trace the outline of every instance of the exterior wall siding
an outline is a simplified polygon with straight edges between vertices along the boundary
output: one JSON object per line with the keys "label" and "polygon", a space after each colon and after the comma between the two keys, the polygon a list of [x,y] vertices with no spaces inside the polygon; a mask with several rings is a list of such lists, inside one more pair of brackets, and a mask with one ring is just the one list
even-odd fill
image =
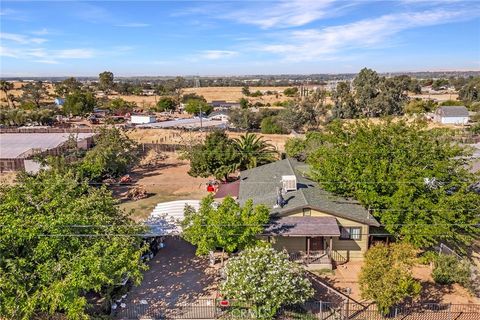
{"label": "exterior wall siding", "polygon": [[[311,209],[311,216],[331,216],[335,217],[339,226],[348,227],[361,227],[361,236],[359,240],[342,240],[337,237],[333,237],[332,242],[333,250],[350,261],[354,261],[363,260],[363,256],[368,248],[368,242],[369,226],[361,223],[338,217],[332,215],[324,212],[318,211]],[[280,244],[285,247],[290,251],[288,247],[299,248],[300,244],[299,240],[291,240],[297,238],[289,237],[278,237],[276,241],[280,241]],[[301,210],[282,215],[285,216],[303,216],[303,211]],[[305,250],[306,239],[302,238],[303,249],[299,249],[294,251]],[[329,237],[325,237],[325,243],[327,247],[329,244]],[[284,245],[287,242],[291,242],[291,244]]]}
{"label": "exterior wall siding", "polygon": [[456,124],[458,125],[463,124],[467,124],[469,119],[469,117],[441,117],[441,123],[444,124]]}
{"label": "exterior wall siding", "polygon": [[285,249],[289,252],[306,251],[306,237],[271,237],[271,239],[272,247],[280,251]]}

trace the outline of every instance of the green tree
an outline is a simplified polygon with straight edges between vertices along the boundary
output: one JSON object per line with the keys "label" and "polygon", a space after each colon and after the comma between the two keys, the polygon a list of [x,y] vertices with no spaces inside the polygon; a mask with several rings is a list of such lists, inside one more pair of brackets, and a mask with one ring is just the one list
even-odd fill
{"label": "green tree", "polygon": [[286,105],[282,111],[281,110],[278,116],[279,120],[283,129],[287,131],[295,130],[295,131],[307,129],[318,129],[319,125],[323,122],[327,113],[327,107],[325,103],[326,99],[326,91],[322,90],[318,90],[309,96],[293,102],[293,101]]}
{"label": "green tree", "polygon": [[[52,171],[44,171],[35,176],[22,175],[15,186],[2,186],[0,190],[0,223],[2,229],[0,239],[0,317],[6,319],[18,319],[49,318],[56,313],[62,313],[69,319],[89,319],[85,312],[87,306],[86,293],[97,292],[108,298],[109,290],[126,276],[138,284],[145,266],[139,262],[143,249],[139,238],[134,237],[143,230],[119,210],[110,192],[103,188],[89,187],[87,183],[78,181],[72,173],[62,175]],[[75,227],[86,224],[90,227]]]}
{"label": "green tree", "polygon": [[99,89],[103,91],[108,95],[109,91],[113,88],[114,84],[114,75],[112,72],[108,71],[105,71],[99,74]]}
{"label": "green tree", "polygon": [[172,111],[176,109],[176,104],[174,100],[170,97],[162,97],[157,103],[155,109],[155,110],[159,112]]}
{"label": "green tree", "polygon": [[239,156],[239,170],[244,170],[249,169],[268,163],[275,161],[277,157],[277,153],[274,146],[263,139],[262,137],[252,133],[247,133],[237,138],[233,139],[235,146]]}
{"label": "green tree", "polygon": [[305,152],[306,148],[306,143],[305,139],[297,138],[288,138],[285,144],[285,151],[288,157],[292,157],[295,158],[300,161],[304,161],[306,160],[306,156]]}
{"label": "green tree", "polygon": [[261,113],[252,111],[248,109],[232,109],[229,113],[230,123],[236,128],[247,130],[251,130],[260,129],[261,119]]}
{"label": "green tree", "polygon": [[316,146],[307,150],[308,161],[311,165],[311,177],[319,182],[326,190],[342,195],[354,197],[371,210],[389,232],[419,247],[426,247],[437,244],[439,240],[448,241],[458,245],[467,244],[480,234],[475,225],[479,220],[480,197],[472,190],[471,185],[478,181],[474,175],[468,172],[464,160],[469,153],[457,144],[451,142],[451,132],[443,130],[426,130],[425,123],[407,123],[403,121],[384,121],[377,124],[362,121],[350,124],[335,122],[328,126],[325,132],[307,137],[307,144]]}
{"label": "green tree", "polygon": [[75,92],[81,90],[83,84],[76,79],[77,78],[71,77],[57,83],[55,83],[54,88],[55,93],[59,96],[62,97],[66,97],[66,96]]}
{"label": "green tree", "polygon": [[124,114],[125,113],[132,112],[137,106],[135,102],[129,102],[121,98],[115,98],[108,102],[108,109],[109,109],[116,113],[120,113]]}
{"label": "green tree", "polygon": [[207,135],[204,143],[196,145],[184,151],[184,157],[190,161],[190,166],[189,175],[196,177],[208,177],[213,176],[217,179],[222,179],[227,181],[229,175],[238,169],[239,163],[239,158],[238,153],[231,139],[229,139],[225,132],[215,131]]}
{"label": "green tree", "polygon": [[80,171],[85,176],[92,180],[97,180],[109,177],[117,177],[127,173],[130,168],[138,161],[138,145],[124,134],[118,128],[110,128],[102,127],[94,140],[95,146],[87,152],[84,158],[80,164]]}
{"label": "green tree", "polygon": [[13,102],[11,98],[11,96],[9,92],[13,90],[14,88],[14,86],[12,82],[9,82],[4,80],[0,80],[0,89],[3,93],[4,91],[5,97],[6,99],[9,107],[12,106],[13,108]]}
{"label": "green tree", "polygon": [[464,85],[463,85],[459,91],[459,99],[463,101],[468,104],[480,101],[480,77],[476,77],[471,79]]}
{"label": "green tree", "polygon": [[97,102],[95,97],[93,93],[89,91],[85,91],[77,90],[67,95],[63,107],[63,111],[67,114],[71,114],[75,116],[82,115],[93,112]]}
{"label": "green tree", "polygon": [[36,123],[42,125],[50,125],[54,123],[54,111],[49,109],[44,109],[24,110],[16,108],[17,109],[0,109],[0,124],[7,126],[22,126],[27,124]]}
{"label": "green tree", "polygon": [[355,78],[353,82],[355,90],[355,96],[356,102],[363,115],[368,117],[372,117],[379,116],[380,112],[375,108],[377,104],[375,101],[380,92],[378,86],[380,82],[380,78],[377,73],[373,70],[367,68],[363,68]]}
{"label": "green tree", "polygon": [[433,81],[432,85],[432,89],[437,91],[444,87],[448,86],[449,82],[449,80],[447,79],[437,79]]}
{"label": "green tree", "polygon": [[414,99],[410,101],[409,101],[405,107],[405,112],[408,114],[425,113],[434,111],[437,107],[437,103],[433,100],[425,100],[427,101],[420,99]]}
{"label": "green tree", "polygon": [[248,248],[228,261],[225,269],[226,279],[221,285],[220,291],[228,298],[253,306],[253,311],[257,319],[273,319],[281,306],[299,304],[304,302],[313,296],[314,292],[310,282],[305,278],[303,269],[298,265],[293,262],[289,261],[287,254],[282,252],[278,252],[271,247],[263,246]]}
{"label": "green tree", "polygon": [[22,86],[22,90],[23,92],[21,98],[22,102],[32,102],[37,107],[35,108],[40,108],[42,100],[48,97],[48,93],[47,90],[41,81],[39,81],[32,83],[28,83]]}
{"label": "green tree", "polygon": [[332,98],[334,102],[334,107],[332,112],[334,117],[343,119],[356,118],[360,115],[360,111],[357,107],[354,97],[351,91],[350,84],[347,82],[339,82],[336,88],[332,94]]}
{"label": "green tree", "polygon": [[463,106],[466,104],[462,101],[454,100],[447,100],[442,102],[438,105],[443,106]]}
{"label": "green tree", "polygon": [[459,260],[457,256],[441,254],[434,259],[434,268],[432,272],[432,276],[435,282],[439,284],[446,285],[450,285],[454,283],[457,283],[467,288],[471,288],[472,283],[471,274],[471,263],[467,260]]}
{"label": "green tree", "polygon": [[246,96],[250,96],[250,93],[249,86],[245,86],[243,87],[242,88],[242,94]]}
{"label": "green tree", "polygon": [[285,131],[278,122],[278,120],[277,116],[269,116],[264,118],[263,118],[261,122],[261,132],[265,134],[281,134],[285,132]]}
{"label": "green tree", "polygon": [[259,97],[263,96],[262,92],[259,90],[256,91],[252,93],[250,93],[250,97]]}
{"label": "green tree", "polygon": [[413,278],[411,271],[412,267],[415,262],[416,253],[413,247],[407,244],[399,243],[388,246],[383,244],[375,245],[366,252],[364,263],[360,272],[359,281],[362,297],[365,299],[373,300],[377,305],[381,313],[388,314],[393,306],[402,302],[407,298],[413,298],[419,294],[421,289],[420,283]]}
{"label": "green tree", "polygon": [[269,209],[263,205],[253,206],[253,202],[249,200],[242,206],[231,197],[226,197],[218,206],[214,206],[214,199],[211,195],[204,198],[201,203],[199,210],[197,211],[190,207],[186,207],[184,220],[182,222],[182,236],[189,242],[198,247],[196,251],[198,255],[205,255],[217,248],[222,248],[222,252],[230,253],[252,245],[258,241],[256,236],[264,230],[264,225],[268,223],[269,219]]}
{"label": "green tree", "polygon": [[296,87],[289,87],[291,88],[287,88],[283,91],[284,95],[289,96],[287,97],[292,97],[296,95],[297,95],[298,91],[298,88]]}
{"label": "green tree", "polygon": [[201,100],[197,99],[191,99],[186,103],[185,110],[186,112],[191,114],[206,115],[207,115],[213,111],[213,107],[209,104]]}
{"label": "green tree", "polygon": [[249,108],[249,104],[250,106],[249,99],[241,97],[239,101],[241,109],[245,109]]}
{"label": "green tree", "polygon": [[201,95],[199,95],[195,93],[188,93],[183,95],[181,101],[182,103],[186,103],[190,100],[192,99],[199,100],[204,101],[202,102],[207,102],[205,98]]}
{"label": "green tree", "polygon": [[404,112],[404,104],[408,101],[408,97],[406,93],[408,88],[402,83],[401,79],[393,78],[383,78],[378,85],[379,89],[379,93],[376,98],[375,103],[376,115],[384,116],[389,115],[402,115]]}

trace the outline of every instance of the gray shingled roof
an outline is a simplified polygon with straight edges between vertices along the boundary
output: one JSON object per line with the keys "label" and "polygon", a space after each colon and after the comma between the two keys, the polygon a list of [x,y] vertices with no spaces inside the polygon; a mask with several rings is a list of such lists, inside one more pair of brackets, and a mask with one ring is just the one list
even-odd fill
{"label": "gray shingled roof", "polygon": [[[240,178],[239,199],[241,204],[251,198],[255,204],[263,204],[272,209],[270,214],[275,215],[305,208],[315,209],[324,212],[343,218],[373,226],[379,226],[378,222],[364,207],[354,200],[335,195],[320,188],[317,183],[304,176],[308,172],[308,168],[305,164],[289,158],[241,172]],[[295,175],[297,180],[297,190],[287,192],[284,197],[286,204],[283,208],[275,207],[277,195],[277,187],[281,187],[281,178],[285,175]]]}
{"label": "gray shingled roof", "polygon": [[306,216],[296,217],[287,216],[271,220],[271,225],[264,230],[263,235],[278,236],[340,236],[340,230],[335,217],[323,216],[325,217]]}
{"label": "gray shingled roof", "polygon": [[468,109],[464,106],[442,106],[438,108],[438,110],[439,114],[444,117],[468,117],[469,115]]}

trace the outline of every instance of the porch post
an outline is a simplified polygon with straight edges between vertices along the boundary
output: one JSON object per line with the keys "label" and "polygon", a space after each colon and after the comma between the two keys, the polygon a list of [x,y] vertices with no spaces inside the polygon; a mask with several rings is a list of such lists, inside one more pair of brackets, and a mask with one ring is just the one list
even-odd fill
{"label": "porch post", "polygon": [[331,236],[330,235],[329,244],[329,255],[331,256],[333,248],[333,240]]}
{"label": "porch post", "polygon": [[310,251],[310,237],[307,237],[307,257],[309,257]]}

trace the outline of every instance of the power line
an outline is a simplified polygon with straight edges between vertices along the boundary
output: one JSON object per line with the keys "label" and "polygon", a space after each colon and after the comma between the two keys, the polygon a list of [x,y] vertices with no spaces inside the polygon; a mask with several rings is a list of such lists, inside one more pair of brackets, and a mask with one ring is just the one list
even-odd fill
{"label": "power line", "polygon": [[[77,228],[110,228],[114,227],[123,228],[129,228],[162,227],[177,226],[181,226],[182,223],[177,221],[166,221],[166,223],[148,223],[136,225],[120,224],[91,225],[87,224],[62,224],[44,225],[34,224],[30,225],[26,224],[0,225],[0,228],[11,227],[18,227],[22,226],[31,227],[46,227],[50,228],[54,227]],[[480,223],[430,223],[427,222],[423,223],[411,223],[381,224],[374,227],[405,226],[436,226],[434,227],[443,226],[469,226],[480,227]],[[274,223],[260,224],[202,224],[199,226],[208,227],[212,226],[221,227],[272,227],[290,227],[296,223],[287,223],[280,224],[272,222]],[[349,225],[340,225],[343,227],[352,227]]]}

